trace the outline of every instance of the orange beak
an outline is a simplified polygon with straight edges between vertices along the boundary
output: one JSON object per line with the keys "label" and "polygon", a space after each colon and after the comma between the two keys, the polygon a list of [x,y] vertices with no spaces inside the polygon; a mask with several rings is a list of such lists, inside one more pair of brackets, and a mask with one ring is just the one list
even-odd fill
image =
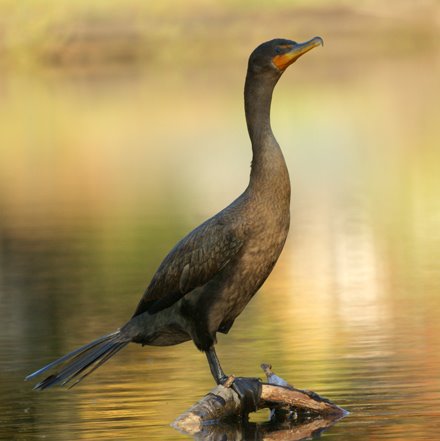
{"label": "orange beak", "polygon": [[323,46],[323,41],[321,37],[315,37],[310,40],[303,43],[299,43],[292,45],[290,50],[285,53],[280,55],[276,55],[272,60],[275,66],[282,72],[289,66],[293,63],[300,57],[312,49],[318,46]]}

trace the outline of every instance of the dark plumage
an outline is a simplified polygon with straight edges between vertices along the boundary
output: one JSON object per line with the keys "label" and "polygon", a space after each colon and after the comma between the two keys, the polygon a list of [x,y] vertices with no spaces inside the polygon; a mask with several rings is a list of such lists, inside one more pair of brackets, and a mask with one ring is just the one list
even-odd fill
{"label": "dark plumage", "polygon": [[35,386],[37,390],[59,384],[76,384],[130,342],[160,346],[173,345],[192,339],[199,350],[206,352],[213,377],[219,384],[225,377],[214,350],[217,332],[227,333],[237,317],[270,274],[283,248],[289,228],[290,182],[287,168],[280,148],[272,132],[270,124],[270,108],[273,89],[285,69],[304,53],[322,43],[319,36],[305,43],[299,44],[289,40],[277,39],[264,43],[255,49],[250,56],[245,86],[245,108],[247,125],[252,144],[253,157],[249,184],[245,191],[230,205],[195,229],[180,241],[163,260],[140,301],[131,319],[117,331],[72,352],[30,375],[28,380],[61,364],[60,369]]}

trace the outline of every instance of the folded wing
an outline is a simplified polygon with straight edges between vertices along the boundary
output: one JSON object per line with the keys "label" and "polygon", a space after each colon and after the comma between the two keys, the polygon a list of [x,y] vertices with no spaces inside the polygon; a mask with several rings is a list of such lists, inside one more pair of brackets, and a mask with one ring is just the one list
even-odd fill
{"label": "folded wing", "polygon": [[194,289],[207,283],[220,271],[224,268],[233,257],[238,254],[243,244],[243,233],[239,228],[232,226],[230,222],[224,222],[220,219],[211,218],[190,233],[179,242],[164,259],[152,279],[135,311],[134,317],[146,311],[152,314],[169,307]]}

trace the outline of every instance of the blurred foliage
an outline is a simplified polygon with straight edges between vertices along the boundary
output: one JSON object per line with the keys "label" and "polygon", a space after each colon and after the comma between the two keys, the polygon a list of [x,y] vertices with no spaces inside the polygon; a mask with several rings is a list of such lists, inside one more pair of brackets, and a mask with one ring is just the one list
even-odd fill
{"label": "blurred foliage", "polygon": [[[178,62],[189,63],[203,59],[207,64],[243,56],[255,42],[274,37],[274,30],[281,35],[309,36],[317,31],[337,44],[342,52],[348,47],[385,52],[425,50],[434,44],[438,36],[439,3],[434,0],[419,2],[408,0],[397,0],[386,2],[371,0],[352,2],[346,0],[294,1],[285,0],[269,1],[247,1],[229,0],[225,2],[201,0],[175,1],[105,0],[90,2],[83,0],[74,1],[28,0],[3,0],[0,4],[0,49],[3,62],[14,65],[65,66],[76,67],[138,63],[166,62],[172,64]],[[423,39],[423,48],[419,44]]]}

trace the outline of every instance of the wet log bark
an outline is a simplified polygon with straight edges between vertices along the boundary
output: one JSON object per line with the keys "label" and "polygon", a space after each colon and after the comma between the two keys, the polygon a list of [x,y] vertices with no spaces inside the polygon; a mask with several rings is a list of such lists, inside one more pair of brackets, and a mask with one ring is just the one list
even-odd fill
{"label": "wet log bark", "polygon": [[[300,424],[306,420],[310,421],[316,419],[336,420],[343,417],[346,413],[344,409],[311,391],[297,389],[290,385],[284,380],[273,373],[269,364],[262,364],[261,366],[266,375],[268,383],[262,383],[261,397],[258,405],[258,409],[267,408],[271,409],[271,420],[280,422],[285,420],[296,421]],[[220,385],[211,390],[206,396],[177,418],[173,423],[173,427],[188,434],[200,433],[205,425],[229,419],[240,418],[242,412],[240,400],[237,394],[230,386],[234,379],[232,375],[224,385]]]}

